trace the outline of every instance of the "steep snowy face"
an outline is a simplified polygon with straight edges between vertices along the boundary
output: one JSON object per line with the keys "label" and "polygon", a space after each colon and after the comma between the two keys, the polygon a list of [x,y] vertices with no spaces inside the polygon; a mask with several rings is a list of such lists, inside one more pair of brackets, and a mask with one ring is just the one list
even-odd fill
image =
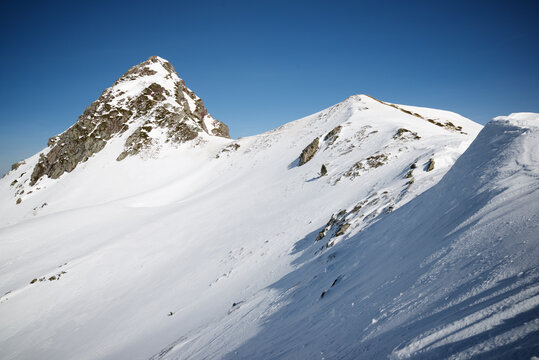
{"label": "steep snowy face", "polygon": [[186,87],[184,81],[180,79],[169,62],[154,55],[140,64],[132,67],[83,112],[75,124],[64,132],[50,139],[47,148],[41,153],[38,161],[31,173],[29,185],[34,185],[44,176],[54,179],[59,178],[64,172],[70,172],[79,164],[86,161],[93,155],[103,149],[110,140],[127,133],[122,151],[116,156],[118,161],[164,143],[180,143],[210,136],[229,137],[227,126],[211,117],[208,113],[202,100]]}
{"label": "steep snowy face", "polygon": [[[360,233],[330,248],[319,249],[312,233],[296,269],[271,285],[268,294],[274,291],[273,300],[262,310],[259,305],[244,304],[242,308],[207,337],[208,348],[213,341],[223,344],[234,340],[223,334],[236,334],[248,322],[261,315],[264,320],[252,338],[227,353],[224,359],[275,358],[315,358],[319,357],[343,359],[371,358],[380,359],[533,359],[539,351],[539,114],[520,113],[496,118],[487,125],[439,183]],[[166,359],[181,359],[185,353],[212,355],[199,338],[194,341],[183,338],[167,350]]]}
{"label": "steep snowy face", "polygon": [[304,144],[296,159],[288,166],[294,171],[308,173],[306,181],[322,182],[334,187],[350,186],[356,189],[358,198],[348,197],[348,203],[341,203],[339,209],[326,219],[326,224],[317,235],[316,240],[320,246],[331,247],[340,241],[350,237],[383,218],[413,198],[438,182],[477,135],[482,126],[452,112],[390,103],[375,99],[367,95],[354,95],[342,102],[317,114],[285,125],[267,134],[260,135],[258,141],[266,143],[275,142],[275,138],[288,137]]}

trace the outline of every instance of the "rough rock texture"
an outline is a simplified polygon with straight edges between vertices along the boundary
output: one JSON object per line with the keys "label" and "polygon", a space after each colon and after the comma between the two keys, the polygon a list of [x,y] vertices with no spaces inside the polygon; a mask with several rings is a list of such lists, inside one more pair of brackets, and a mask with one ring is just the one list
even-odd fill
{"label": "rough rock texture", "polygon": [[427,118],[415,112],[406,109],[401,106],[394,104],[382,101],[371,96],[365,95],[376,101],[380,103],[394,108],[400,111],[409,115],[414,116],[423,120],[425,120],[432,124],[446,129],[452,131],[459,132],[463,134],[467,134],[462,130],[462,126],[455,126],[451,121],[446,121],[443,123],[438,119],[433,119]]}
{"label": "rough rock texture", "polygon": [[399,140],[419,140],[421,137],[416,133],[404,128],[400,128],[393,137],[394,139]]}
{"label": "rough rock texture", "polygon": [[318,150],[319,148],[319,138],[317,137],[305,148],[304,149],[300,155],[299,160],[299,166],[303,165],[312,159]]}
{"label": "rough rock texture", "polygon": [[389,160],[388,155],[381,153],[383,154],[375,154],[364,159],[354,164],[344,175],[345,177],[354,178],[360,176],[361,173],[385,165]]}
{"label": "rough rock texture", "polygon": [[324,176],[327,175],[327,169],[325,165],[326,164],[322,164],[320,172],[320,176]]}
{"label": "rough rock texture", "polygon": [[333,144],[337,139],[340,132],[342,128],[343,127],[339,125],[333,129],[324,137],[324,141],[326,141],[328,145],[329,146],[333,145]]}
{"label": "rough rock texture", "polygon": [[335,234],[335,236],[340,236],[344,234],[349,229],[350,225],[349,223],[342,223],[337,230]]}
{"label": "rough rock texture", "polygon": [[[50,139],[46,150],[40,154],[40,158],[32,173],[30,185],[34,185],[40,178],[46,175],[54,180],[66,172],[70,172],[79,164],[86,161],[93,155],[102,150],[111,138],[130,132],[126,140],[124,150],[116,157],[119,161],[130,155],[134,155],[164,139],[165,142],[180,143],[195,139],[202,133],[212,136],[229,137],[228,126],[212,118],[208,113],[202,100],[193,93],[177,75],[171,64],[164,59],[154,56],[138,65],[133,66],[84,111],[75,124],[64,132]],[[157,140],[152,136],[152,130],[157,135],[166,134]]]}
{"label": "rough rock texture", "polygon": [[426,171],[428,172],[433,170],[434,168],[435,163],[433,158],[431,158],[428,163],[426,167],[426,168],[425,172]]}
{"label": "rough rock texture", "polygon": [[11,165],[11,170],[14,171],[12,170],[17,170],[20,166],[25,164],[25,161],[20,161],[16,163]]}

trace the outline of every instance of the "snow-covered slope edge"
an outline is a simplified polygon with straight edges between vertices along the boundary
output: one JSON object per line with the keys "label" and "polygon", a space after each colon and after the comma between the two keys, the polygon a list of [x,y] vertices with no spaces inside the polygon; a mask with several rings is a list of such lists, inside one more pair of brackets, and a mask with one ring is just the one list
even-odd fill
{"label": "snow-covered slope edge", "polygon": [[[180,337],[190,343],[189,358],[200,358],[203,351],[220,356],[247,341],[263,323],[263,317],[243,321],[241,330],[227,334],[226,342],[212,341],[212,346],[206,346],[221,325],[234,320],[237,310],[254,307],[271,313],[277,292],[264,290],[291,271],[312,254],[301,251],[312,243],[334,214],[345,212],[314,246],[320,251],[346,240],[380,220],[438,182],[475,137],[481,126],[454,113],[423,109],[417,110],[429,118],[463,127],[463,132],[439,126],[362,95],[355,95],[336,105],[263,134],[236,140],[213,136],[204,143],[188,142],[170,147],[165,143],[157,157],[131,156],[116,162],[124,141],[118,138],[70,172],[47,182],[46,187],[25,197],[21,204],[16,204],[11,183],[28,170],[23,165],[0,180],[0,315],[5,326],[0,327],[0,358],[81,359],[147,358]],[[322,165],[326,165],[327,175],[320,176]]]}
{"label": "snow-covered slope edge", "polygon": [[[172,359],[195,358],[220,358],[221,352],[228,349],[227,359],[314,358],[339,359],[378,358],[407,359],[530,358],[539,354],[539,165],[539,114],[520,113],[497,118],[489,123],[441,181],[418,197],[349,240],[322,251],[315,243],[316,231],[295,245],[306,250],[295,262],[296,268],[269,287],[264,294],[243,305],[218,324],[179,340],[154,357]],[[253,338],[238,346],[235,339],[252,320],[260,324]]]}
{"label": "snow-covered slope edge", "polygon": [[[165,59],[153,57],[129,70],[68,130],[57,137],[48,148],[11,171],[0,182],[0,357],[7,359],[30,358],[51,359],[145,359],[170,344],[159,356],[172,349],[190,358],[221,357],[245,343],[265,326],[264,320],[283,305],[287,294],[270,285],[331,251],[339,244],[348,242],[437,183],[474,139],[482,126],[451,112],[385,103],[365,95],[355,95],[327,109],[259,135],[233,140],[226,137],[224,124],[211,120],[199,98],[186,88]],[[313,273],[314,300],[321,296],[319,274]],[[343,277],[323,286],[335,288]],[[35,169],[41,176],[31,185]],[[236,321],[249,310],[251,317]]]}

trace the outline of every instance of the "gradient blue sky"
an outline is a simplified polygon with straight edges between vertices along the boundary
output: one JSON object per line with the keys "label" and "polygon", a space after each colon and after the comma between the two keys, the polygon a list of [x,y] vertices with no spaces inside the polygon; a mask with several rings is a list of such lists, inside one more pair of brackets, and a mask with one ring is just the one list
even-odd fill
{"label": "gradient blue sky", "polygon": [[131,66],[155,54],[168,59],[190,88],[202,97],[213,116],[229,125],[233,138],[262,132],[335,104],[356,93],[365,93],[390,102],[452,110],[483,124],[494,116],[522,111],[539,111],[539,1],[264,1],[155,1],[3,1],[0,19],[1,56],[0,61],[0,172],[5,173],[11,163],[36,153],[46,145],[47,139],[72,125],[82,111]]}

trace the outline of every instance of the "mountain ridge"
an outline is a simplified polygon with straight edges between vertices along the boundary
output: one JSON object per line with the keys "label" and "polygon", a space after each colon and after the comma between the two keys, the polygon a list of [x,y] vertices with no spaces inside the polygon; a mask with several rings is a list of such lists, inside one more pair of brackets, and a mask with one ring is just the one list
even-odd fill
{"label": "mountain ridge", "polygon": [[[258,357],[263,358],[281,357],[286,358],[321,356],[331,358],[457,358],[462,359],[533,358],[539,350],[537,341],[539,309],[537,226],[539,218],[539,185],[537,114],[527,113],[499,117],[489,123],[440,182],[380,221],[335,248],[318,255],[313,233],[304,257],[293,271],[268,288],[282,295],[278,303],[283,304],[264,318],[263,325],[251,339],[227,353],[225,359]],[[191,353],[193,347],[204,349],[198,340],[195,346],[189,339],[183,339],[171,347],[164,359],[177,359],[180,352]],[[250,308],[224,323],[232,333],[236,322],[248,322],[254,309]],[[226,348],[226,343],[218,335],[221,326],[209,337]],[[212,351],[199,350],[196,356],[207,356]],[[322,293],[316,302],[316,289]],[[295,327],[301,327],[301,332],[294,332]]]}
{"label": "mountain ridge", "polygon": [[[496,259],[508,249],[522,249],[518,239],[510,243],[511,226],[502,231],[504,222],[520,220],[504,217],[497,205],[507,197],[509,213],[516,213],[513,193],[523,171],[532,175],[525,184],[533,190],[536,167],[533,129],[511,133],[509,128],[490,126],[480,139],[480,145],[489,148],[489,137],[503,145],[526,140],[527,158],[516,158],[524,167],[494,172],[499,179],[492,183],[484,169],[496,169],[500,152],[507,155],[505,164],[513,165],[515,153],[493,143],[493,153],[484,152],[484,158],[475,159],[478,151],[461,158],[484,127],[449,111],[383,103],[364,95],[354,95],[341,103],[259,135],[236,139],[214,136],[200,130],[198,140],[171,144],[157,135],[155,146],[117,161],[130,134],[124,133],[87,160],[55,180],[46,176],[30,187],[28,175],[39,160],[38,153],[0,179],[0,306],[0,317],[8,326],[0,328],[0,357],[57,359],[174,358],[232,358],[314,356],[355,357],[366,354],[378,357],[404,358],[439,351],[427,341],[431,334],[451,345],[451,339],[442,336],[459,317],[455,301],[481,289],[465,282],[478,271],[504,275],[481,260]],[[460,236],[468,229],[484,231],[482,214],[500,215],[505,220],[491,241],[508,245],[498,252],[487,251],[484,258],[470,251]],[[533,306],[533,272],[524,272],[521,283],[527,290],[518,298]],[[504,175],[513,174],[509,190],[500,193]],[[461,245],[455,250],[441,247],[445,238]],[[428,280],[444,275],[453,279],[449,285]],[[510,307],[515,305],[509,288],[501,287]],[[467,315],[488,314],[494,302]],[[418,323],[405,314],[423,314],[430,315]],[[469,245],[486,246],[489,241],[471,238]],[[529,259],[535,254],[533,244],[526,238]],[[536,209],[518,201],[520,212]],[[455,196],[460,188],[466,189],[469,198]],[[436,308],[444,309],[441,319],[435,317]],[[456,176],[453,164],[457,161],[461,170]],[[406,324],[421,324],[410,332]],[[431,301],[420,295],[431,292]],[[454,296],[444,303],[448,291]],[[501,121],[515,121],[515,115]],[[488,166],[474,173],[476,166]],[[504,278],[488,275],[487,280]],[[522,270],[532,263],[522,262]]]}

